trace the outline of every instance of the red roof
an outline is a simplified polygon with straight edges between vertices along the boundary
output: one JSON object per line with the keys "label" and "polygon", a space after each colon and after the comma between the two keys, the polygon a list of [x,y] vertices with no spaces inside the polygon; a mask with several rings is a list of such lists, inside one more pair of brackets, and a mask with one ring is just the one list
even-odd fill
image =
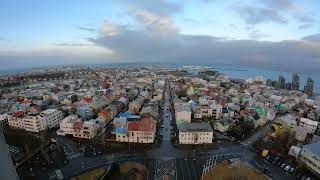
{"label": "red roof", "polygon": [[203,106],[200,108],[205,109],[211,109],[211,107],[209,106]]}
{"label": "red roof", "polygon": [[82,129],[83,123],[84,122],[75,122],[73,128],[76,129],[80,129],[78,130]]}
{"label": "red roof", "polygon": [[131,121],[132,122],[128,122],[128,129],[127,127],[128,131],[138,131],[139,129],[139,122]]}
{"label": "red roof", "polygon": [[153,120],[153,118],[149,117],[143,117],[140,122],[139,131],[152,132],[154,132],[156,129],[156,124]]}
{"label": "red roof", "polygon": [[241,113],[250,113],[254,110],[248,109],[244,109],[239,112]]}
{"label": "red roof", "polygon": [[223,99],[221,99],[219,103],[221,105],[225,105],[225,100]]}
{"label": "red roof", "polygon": [[13,115],[13,117],[18,118],[24,115],[24,112],[22,111],[16,111]]}
{"label": "red roof", "polygon": [[109,112],[102,110],[104,111],[100,111],[98,114],[98,116],[101,116],[106,118],[107,117],[108,117]]}
{"label": "red roof", "polygon": [[92,99],[93,98],[85,97],[83,99],[86,103],[90,103]]}

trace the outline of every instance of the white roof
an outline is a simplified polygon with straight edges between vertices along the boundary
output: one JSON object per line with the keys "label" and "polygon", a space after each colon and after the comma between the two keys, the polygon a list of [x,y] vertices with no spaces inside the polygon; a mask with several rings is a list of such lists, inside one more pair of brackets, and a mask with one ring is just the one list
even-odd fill
{"label": "white roof", "polygon": [[304,118],[300,118],[300,121],[307,124],[314,126],[318,126],[318,122],[316,121],[314,121],[310,119]]}
{"label": "white roof", "polygon": [[55,109],[48,109],[46,110],[41,112],[41,114],[50,114],[56,112],[54,111],[59,111]]}

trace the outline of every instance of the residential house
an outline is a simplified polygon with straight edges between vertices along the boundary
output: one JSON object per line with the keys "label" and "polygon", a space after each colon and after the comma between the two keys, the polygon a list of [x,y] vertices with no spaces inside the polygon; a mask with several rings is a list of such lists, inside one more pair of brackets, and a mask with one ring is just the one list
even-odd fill
{"label": "residential house", "polygon": [[94,113],[93,109],[89,106],[87,105],[84,105],[80,106],[77,110],[77,114],[84,120],[88,120],[93,118],[95,114]]}
{"label": "residential house", "polygon": [[192,123],[191,122],[191,109],[189,104],[187,103],[175,103],[174,107],[175,111],[176,124],[178,125],[178,126],[184,122]]}

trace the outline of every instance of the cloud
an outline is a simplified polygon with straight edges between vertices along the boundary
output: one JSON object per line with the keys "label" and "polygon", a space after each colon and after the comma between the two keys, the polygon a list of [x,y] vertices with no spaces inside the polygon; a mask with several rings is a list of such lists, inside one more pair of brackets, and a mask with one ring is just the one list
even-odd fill
{"label": "cloud", "polygon": [[273,22],[277,23],[284,24],[288,23],[290,17],[294,19],[299,24],[298,29],[305,29],[310,28],[314,26],[315,20],[314,16],[307,12],[305,8],[299,4],[295,3],[291,0],[260,0],[260,5],[251,5],[239,4],[234,4],[230,6],[232,10],[236,12],[243,19],[247,25],[256,25],[262,23],[269,22]]}
{"label": "cloud", "polygon": [[94,46],[94,44],[85,43],[81,43],[69,42],[64,42],[62,43],[53,43],[53,45],[58,46]]}
{"label": "cloud", "polygon": [[288,22],[288,20],[277,11],[273,9],[263,7],[259,7],[248,5],[237,5],[235,4],[229,7],[237,13],[240,17],[244,19],[245,23],[249,25],[254,25],[267,22],[274,22],[282,24],[284,24]]}
{"label": "cloud", "polygon": [[97,30],[94,28],[89,27],[79,26],[78,29],[85,31],[91,32],[95,32]]}
{"label": "cloud", "polygon": [[260,2],[264,4],[268,7],[279,10],[290,11],[300,11],[304,9],[300,6],[296,4],[290,0],[260,0]]}
{"label": "cloud", "polygon": [[249,35],[248,33],[249,38],[253,39],[258,40],[262,38],[268,37],[269,36],[263,33],[258,30],[254,30],[250,32],[249,31]]}
{"label": "cloud", "polygon": [[[204,35],[192,35],[182,34],[175,28],[175,24],[167,17],[160,16],[144,12],[139,14],[133,14],[133,16],[143,16],[136,18],[136,21],[141,24],[144,28],[135,29],[117,24],[113,24],[116,28],[117,32],[112,35],[107,34],[101,34],[94,38],[87,39],[96,45],[110,49],[113,53],[112,59],[125,60],[129,62],[158,62],[205,63],[229,63],[240,65],[252,65],[266,67],[274,66],[281,67],[286,67],[290,70],[295,69],[303,69],[320,67],[320,42],[315,41],[318,35],[303,38],[302,40],[273,42],[267,41],[259,41],[255,40],[265,37],[266,35],[256,30],[252,30],[249,35],[253,40],[233,40],[219,37]],[[166,23],[161,23],[164,17]],[[159,27],[159,24],[164,25]]]}
{"label": "cloud", "polygon": [[314,42],[319,42],[320,44],[320,33],[316,34],[314,34],[307,36],[303,37],[302,40]]}
{"label": "cloud", "polygon": [[6,38],[2,37],[0,37],[0,42],[10,42],[10,40]]}
{"label": "cloud", "polygon": [[168,0],[159,0],[155,1],[151,0],[140,0],[136,1],[128,0],[119,0],[129,9],[139,9],[148,11],[159,15],[166,16],[180,12],[183,8],[181,4],[179,4],[167,1]]}

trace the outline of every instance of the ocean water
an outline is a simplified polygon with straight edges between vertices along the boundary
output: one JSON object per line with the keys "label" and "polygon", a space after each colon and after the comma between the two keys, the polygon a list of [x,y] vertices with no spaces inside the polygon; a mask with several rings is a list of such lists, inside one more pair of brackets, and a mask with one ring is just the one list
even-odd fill
{"label": "ocean water", "polygon": [[[288,82],[292,83],[292,77],[293,73],[291,72],[280,71],[267,69],[251,67],[243,66],[226,65],[216,64],[184,64],[186,65],[203,66],[207,66],[212,67],[214,71],[215,70],[219,71],[219,72],[227,75],[231,78],[247,79],[251,78],[254,79],[258,76],[262,76],[268,79],[276,80],[276,82],[281,74],[284,78],[285,76],[286,83]],[[320,72],[313,72],[309,74],[297,73],[300,77],[300,90],[304,90],[303,89],[306,84],[308,78],[311,77],[314,81],[314,92],[320,92]],[[173,64],[175,65],[166,65],[164,66],[171,67],[181,67],[184,65]]]}

